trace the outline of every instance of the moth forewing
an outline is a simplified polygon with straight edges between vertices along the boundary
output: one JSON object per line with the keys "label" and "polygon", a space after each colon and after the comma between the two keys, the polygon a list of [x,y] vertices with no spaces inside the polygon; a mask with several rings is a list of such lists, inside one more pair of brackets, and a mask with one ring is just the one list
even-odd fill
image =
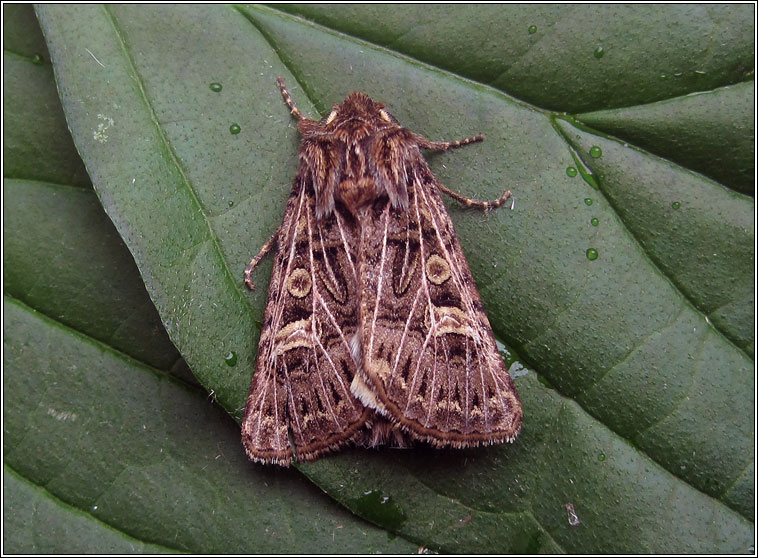
{"label": "moth forewing", "polygon": [[372,405],[363,388],[363,401],[396,422],[413,436],[437,446],[460,447],[513,440],[521,429],[522,413],[516,390],[496,347],[491,329],[452,223],[439,196],[437,182],[423,159],[408,162],[414,175],[408,187],[409,206],[407,211],[394,208],[387,202],[377,201],[365,213],[361,221],[361,321],[364,360],[359,372],[363,381],[353,383],[353,392],[358,395],[357,385],[366,385],[380,404]]}
{"label": "moth forewing", "polygon": [[291,437],[298,460],[310,460],[349,443],[407,445],[407,436],[439,446],[461,447],[514,439],[521,427],[522,414],[518,396],[500,355],[452,223],[440,199],[439,190],[470,207],[489,209],[503,205],[510,191],[491,203],[467,199],[437,183],[419,149],[446,150],[484,139],[481,135],[454,142],[432,142],[402,127],[381,105],[362,93],[352,93],[321,122],[303,117],[279,78],[280,91],[301,132],[300,165],[280,228],[247,267],[244,281],[253,289],[252,272],[262,257],[275,245],[276,253],[260,341],[257,365],[242,424],[243,443],[251,460],[287,465],[292,461]]}
{"label": "moth forewing", "polygon": [[307,461],[349,443],[373,413],[356,400],[349,388],[357,366],[351,353],[350,340],[358,331],[358,314],[355,276],[350,264],[356,233],[354,220],[336,212],[322,219],[316,218],[314,186],[301,167],[295,182],[276,241],[277,247],[260,341],[256,368],[242,423],[243,443],[250,458],[259,462],[287,465],[292,461],[291,435],[298,460]]}

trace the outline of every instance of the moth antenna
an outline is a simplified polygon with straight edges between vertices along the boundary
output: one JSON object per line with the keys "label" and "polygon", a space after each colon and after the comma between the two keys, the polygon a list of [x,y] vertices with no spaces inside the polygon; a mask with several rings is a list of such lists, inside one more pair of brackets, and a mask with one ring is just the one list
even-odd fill
{"label": "moth antenna", "polygon": [[278,86],[279,84],[280,91],[285,103],[290,110],[291,114],[299,120],[303,120],[307,118],[299,111],[286,88],[285,82],[282,77],[278,77],[277,80]]}

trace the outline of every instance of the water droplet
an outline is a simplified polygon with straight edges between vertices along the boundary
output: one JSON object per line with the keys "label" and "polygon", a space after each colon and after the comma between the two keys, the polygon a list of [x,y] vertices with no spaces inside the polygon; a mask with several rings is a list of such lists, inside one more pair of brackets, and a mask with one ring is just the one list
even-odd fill
{"label": "water droplet", "polygon": [[237,357],[238,359],[236,352],[232,351],[230,351],[224,358],[226,364],[231,367],[235,366],[237,362]]}
{"label": "water droplet", "polygon": [[674,77],[678,78],[682,76],[683,74],[683,72],[677,72],[673,74],[674,76]]}
{"label": "water droplet", "polygon": [[598,460],[602,462],[603,461],[605,461],[606,457],[604,453],[600,453],[598,456]]}
{"label": "water droplet", "polygon": [[228,203],[228,205],[230,208],[233,207],[235,202],[231,200]]}
{"label": "water droplet", "polygon": [[584,181],[595,189],[599,189],[598,183],[593,174],[591,169],[584,164],[584,162],[578,152],[572,148],[570,148],[573,157],[576,164],[576,168],[578,172],[578,174],[582,177]]}
{"label": "water droplet", "polygon": [[593,226],[598,226],[599,224],[599,219],[595,217],[594,216],[591,220],[592,227]]}
{"label": "water droplet", "polygon": [[676,201],[672,203],[672,208],[676,210],[680,208],[681,207],[681,203],[678,201]]}
{"label": "water droplet", "polygon": [[594,158],[598,158],[602,156],[602,149],[598,146],[593,146],[590,150],[590,156]]}
{"label": "water droplet", "polygon": [[537,29],[537,26],[535,25],[530,25],[528,29],[529,34],[532,34],[536,33]]}
{"label": "water droplet", "polygon": [[212,82],[209,87],[212,90],[210,91],[219,92],[222,90],[222,84],[218,82]]}
{"label": "water droplet", "polygon": [[707,75],[706,74],[706,72],[702,70],[695,70],[694,73],[699,76]]}
{"label": "water droplet", "polygon": [[589,260],[593,261],[597,259],[599,254],[598,255],[598,251],[594,248],[588,248],[586,252],[586,256]]}
{"label": "water droplet", "polygon": [[664,80],[668,78],[667,77],[666,74],[661,74],[659,77],[660,80]]}
{"label": "water droplet", "polygon": [[578,172],[576,168],[571,166],[568,166],[566,170],[566,174],[570,177],[574,177],[576,176]]}
{"label": "water droplet", "polygon": [[241,128],[237,123],[233,123],[230,127],[229,129],[231,134],[235,135],[240,133],[241,129]]}
{"label": "water droplet", "polygon": [[43,57],[39,54],[37,53],[32,56],[32,62],[37,65],[41,65],[44,61]]}
{"label": "water droplet", "polygon": [[584,201],[587,206],[591,206],[593,204],[593,200],[590,198],[585,198]]}
{"label": "water droplet", "polygon": [[604,55],[604,49],[602,46],[598,46],[593,53],[595,58],[599,59],[603,57]]}

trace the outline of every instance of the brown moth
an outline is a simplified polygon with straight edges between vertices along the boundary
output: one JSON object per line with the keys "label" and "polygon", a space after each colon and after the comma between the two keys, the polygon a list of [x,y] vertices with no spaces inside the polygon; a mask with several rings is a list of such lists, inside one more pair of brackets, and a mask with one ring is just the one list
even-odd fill
{"label": "brown moth", "polygon": [[308,461],[350,443],[403,445],[417,439],[439,447],[465,447],[513,440],[521,430],[522,412],[518,395],[494,341],[493,334],[451,221],[442,202],[440,191],[467,206],[487,210],[501,206],[510,196],[509,190],[493,202],[473,201],[442,186],[432,174],[420,150],[446,150],[482,140],[482,135],[454,142],[432,142],[404,128],[379,104],[363,93],[353,92],[320,121],[307,119],[298,110],[279,77],[280,90],[302,136],[299,167],[280,227],[245,269],[245,283],[253,289],[252,272],[262,258],[276,245],[276,253],[258,352],[257,366],[242,422],[242,440],[248,456],[255,461],[290,465],[294,454],[299,461]]}

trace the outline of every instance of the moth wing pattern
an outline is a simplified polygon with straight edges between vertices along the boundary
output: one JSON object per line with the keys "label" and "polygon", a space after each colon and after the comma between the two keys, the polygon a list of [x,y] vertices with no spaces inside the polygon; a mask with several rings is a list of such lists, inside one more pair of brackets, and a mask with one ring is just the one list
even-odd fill
{"label": "moth wing pattern", "polygon": [[338,210],[320,219],[316,219],[316,198],[310,178],[302,168],[296,178],[276,240],[277,246],[259,346],[256,369],[242,422],[242,439],[248,456],[255,461],[288,465],[292,462],[292,443],[299,461],[307,461],[349,443],[373,414],[352,395],[349,386],[358,368],[350,346],[358,330],[358,314],[355,248],[357,244],[357,225],[351,215]]}
{"label": "moth wing pattern", "polygon": [[446,150],[483,140],[481,135],[452,142],[432,142],[404,128],[379,104],[363,93],[354,92],[319,121],[307,119],[297,108],[280,77],[279,90],[301,133],[300,164],[281,226],[245,269],[245,282],[252,289],[251,272],[272,247],[277,247],[254,376],[242,423],[242,439],[248,456],[256,461],[289,465],[294,457],[306,462],[347,444],[408,446],[415,439],[440,447],[464,447],[513,440],[521,429],[522,411],[516,390],[496,346],[494,337],[450,218],[439,194],[443,192],[467,206],[488,210],[502,205],[510,195],[509,190],[492,203],[468,199],[437,183],[419,149]]}
{"label": "moth wing pattern", "polygon": [[439,446],[463,447],[513,440],[520,431],[522,420],[520,401],[504,362],[497,349],[491,328],[452,222],[437,190],[441,187],[416,148],[417,155],[407,160],[408,208],[394,207],[386,197],[378,199],[361,218],[361,319],[363,351],[363,366],[353,384],[353,392],[368,406],[375,408],[415,438]]}

